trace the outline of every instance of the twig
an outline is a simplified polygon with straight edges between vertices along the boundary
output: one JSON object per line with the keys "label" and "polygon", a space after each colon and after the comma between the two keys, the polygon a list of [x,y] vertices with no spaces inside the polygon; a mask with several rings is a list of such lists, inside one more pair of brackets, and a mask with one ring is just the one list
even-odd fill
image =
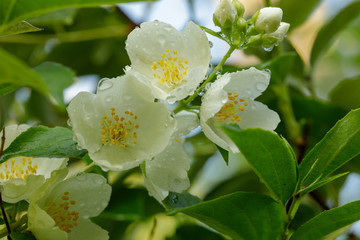
{"label": "twig", "polygon": [[[7,238],[8,240],[12,240],[10,236],[11,232],[10,224],[9,224],[4,207],[2,198],[1,191],[0,192],[0,205],[2,213],[2,214],[6,227],[8,233]],[[5,128],[3,128],[1,140],[0,155],[1,158],[3,152],[5,141]]]}

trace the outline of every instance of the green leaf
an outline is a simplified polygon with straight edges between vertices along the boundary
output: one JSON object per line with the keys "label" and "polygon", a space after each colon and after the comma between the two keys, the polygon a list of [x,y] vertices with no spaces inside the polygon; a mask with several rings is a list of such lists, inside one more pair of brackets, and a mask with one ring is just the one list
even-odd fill
{"label": "green leaf", "polygon": [[301,194],[303,195],[308,193],[322,186],[339,178],[348,174],[350,172],[344,172],[346,173],[341,173],[334,176],[332,176],[323,180],[322,180],[310,185],[302,190],[300,190]]}
{"label": "green leaf", "polygon": [[32,69],[40,75],[42,79],[46,84],[49,90],[52,97],[53,102],[58,105],[64,105],[63,98],[63,90],[69,86],[74,82],[75,77],[75,73],[69,68],[57,63],[51,62],[45,62]]}
{"label": "green leaf", "polygon": [[56,10],[68,8],[81,7],[93,7],[102,5],[107,4],[115,4],[127,2],[134,2],[137,0],[76,0],[78,1],[70,0],[50,0],[52,1],[44,0],[37,0],[35,5],[34,2],[26,0],[6,0],[0,2],[0,26],[0,32],[5,28],[13,24],[22,20],[27,19],[45,14]]}
{"label": "green leaf", "polygon": [[232,194],[221,197],[213,200],[200,203],[186,208],[178,209],[177,212],[181,212],[193,217],[223,234],[228,235],[231,239],[256,240],[274,240],[279,238],[283,228],[283,218],[281,206],[274,200],[268,196],[256,193],[237,192]]}
{"label": "green leaf", "polygon": [[18,89],[19,87],[18,85],[10,83],[0,83],[0,97],[12,92]]}
{"label": "green leaf", "polygon": [[177,212],[177,209],[182,208],[188,207],[201,202],[201,200],[197,197],[187,192],[179,193],[174,192],[170,192],[168,196],[163,200],[163,203],[166,209],[168,214],[173,214]]}
{"label": "green leaf", "polygon": [[283,17],[282,21],[285,22],[290,23],[291,30],[292,29],[293,29],[297,26],[303,23],[311,14],[315,8],[321,1],[319,0],[307,0],[306,3],[299,1],[295,0],[282,0],[279,5],[279,6],[283,11]]}
{"label": "green leaf", "polygon": [[29,23],[25,21],[21,21],[10,26],[2,32],[0,33],[0,37],[2,36],[13,35],[28,32],[40,31],[43,29],[39,28],[38,28]]}
{"label": "green leaf", "polygon": [[344,8],[332,19],[321,28],[317,36],[312,49],[311,58],[311,65],[313,66],[320,55],[323,51],[329,44],[335,35],[339,32],[344,29],[347,24],[348,24],[358,16],[360,15],[360,1],[354,1]]}
{"label": "green leaf", "polygon": [[288,200],[294,192],[297,183],[296,162],[294,154],[286,141],[273,132],[261,129],[247,129],[243,130],[233,129],[229,126],[223,126],[222,128],[230,138],[235,143],[254,170],[259,177],[284,205],[285,205]]}
{"label": "green leaf", "polygon": [[[31,70],[31,69],[18,59],[0,48],[0,84],[5,83],[11,83],[18,86],[28,86],[33,88],[46,95],[47,95],[47,88],[39,75]],[[15,86],[13,86],[12,89],[15,89]]]}
{"label": "green leaf", "polygon": [[227,165],[228,165],[229,159],[229,152],[222,148],[218,146],[217,147],[224,160],[226,164]]}
{"label": "green leaf", "polygon": [[[359,154],[360,154],[360,109],[352,111],[339,121],[336,124],[326,135],[305,157],[299,166],[299,178],[302,185],[309,185],[316,180],[319,181],[326,177],[338,168]],[[315,161],[317,161],[315,165]]]}
{"label": "green leaf", "polygon": [[84,154],[85,154],[86,150],[77,150],[76,143],[73,139],[73,132],[69,129],[61,127],[50,128],[43,126],[30,127],[27,131],[20,134],[4,151],[0,159],[0,163],[1,163],[13,157],[18,156],[45,157],[55,158],[58,157],[79,157]]}
{"label": "green leaf", "polygon": [[290,240],[317,240],[333,232],[354,222],[360,219],[360,201],[356,201],[327,211],[325,211],[313,218],[297,229],[291,237]]}
{"label": "green leaf", "polygon": [[360,108],[360,99],[359,95],[360,89],[360,76],[355,77],[350,79],[346,79],[340,82],[330,93],[330,98],[332,102],[336,105],[343,107],[347,109],[353,109]]}
{"label": "green leaf", "polygon": [[36,240],[36,239],[31,233],[25,232],[12,232],[11,235],[10,234],[12,240]]}

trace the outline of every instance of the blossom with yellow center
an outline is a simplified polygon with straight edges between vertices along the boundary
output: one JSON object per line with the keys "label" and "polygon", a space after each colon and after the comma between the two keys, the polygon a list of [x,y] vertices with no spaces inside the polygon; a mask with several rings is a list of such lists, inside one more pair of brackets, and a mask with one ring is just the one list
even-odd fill
{"label": "blossom with yellow center", "polygon": [[199,126],[198,117],[194,114],[186,112],[180,112],[175,117],[176,123],[176,128],[165,150],[150,160],[145,162],[141,169],[144,177],[144,184],[150,195],[157,199],[160,203],[168,196],[169,192],[181,192],[185,190],[190,186],[190,182],[188,178],[187,173],[190,167],[190,163],[189,158],[184,149],[185,136],[193,129]]}
{"label": "blossom with yellow center", "polygon": [[83,174],[61,181],[66,174],[66,171],[56,172],[34,195],[30,200],[28,212],[28,224],[29,228],[38,240],[49,240],[47,239],[57,240],[67,239],[72,240],[82,239],[97,240],[104,240],[109,238],[107,231],[90,221],[89,217],[94,217],[101,213],[105,208],[109,201],[111,193],[111,187],[106,183],[106,179],[100,175],[96,174]]}
{"label": "blossom with yellow center", "polygon": [[166,146],[175,127],[175,123],[171,116],[166,104],[158,102],[154,102],[154,98],[149,87],[141,82],[133,75],[126,75],[112,79],[105,79],[100,82],[96,94],[84,92],[80,93],[72,100],[67,109],[76,140],[81,147],[88,150],[89,155],[94,162],[105,170],[112,170],[117,171],[129,169],[137,166],[146,159],[151,158],[162,151]]}
{"label": "blossom with yellow center", "polygon": [[[66,167],[67,162],[67,158],[39,158],[18,156],[20,157],[14,157],[0,164],[0,184],[3,188],[2,195],[4,202],[13,203],[23,200],[28,200],[31,196],[46,179],[50,177],[53,171]],[[8,147],[15,138],[31,126],[23,124],[21,125],[10,125],[5,128],[5,137],[4,150]],[[1,130],[0,136],[2,136],[2,132]]]}
{"label": "blossom with yellow center", "polygon": [[274,130],[280,121],[278,114],[263,104],[253,100],[257,97],[266,89],[269,84],[271,74],[267,71],[261,71],[252,67],[250,69],[222,75],[212,84],[202,98],[202,104],[200,110],[200,121],[204,134],[212,141],[224,149],[233,153],[239,152],[238,148],[222,130],[217,127],[217,123],[230,124],[237,124],[241,129],[250,128],[261,128],[269,130]]}
{"label": "blossom with yellow center", "polygon": [[170,103],[180,100],[192,94],[198,86],[203,80],[208,69],[210,58],[210,47],[204,31],[197,25],[192,22],[188,23],[183,32],[179,33],[173,26],[158,21],[143,23],[137,28],[130,33],[126,42],[126,47],[131,63],[131,67],[127,68],[127,73],[144,76],[146,81],[151,87],[156,98],[168,101]]}

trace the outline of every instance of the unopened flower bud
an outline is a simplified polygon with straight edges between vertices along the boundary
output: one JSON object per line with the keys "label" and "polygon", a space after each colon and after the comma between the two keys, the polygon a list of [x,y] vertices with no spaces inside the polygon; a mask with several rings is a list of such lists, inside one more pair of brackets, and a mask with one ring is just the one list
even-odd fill
{"label": "unopened flower bud", "polygon": [[231,0],[221,0],[217,6],[214,13],[213,18],[214,23],[221,28],[230,28],[235,20],[236,14],[237,16],[237,11]]}
{"label": "unopened flower bud", "polygon": [[254,17],[254,22],[256,30],[260,32],[261,33],[271,33],[277,30],[280,24],[282,17],[283,13],[281,8],[271,7],[267,7],[259,10]]}
{"label": "unopened flower bud", "polygon": [[233,4],[236,10],[237,14],[237,16],[242,17],[244,13],[245,9],[242,3],[238,0],[232,0],[232,4]]}
{"label": "unopened flower bud", "polygon": [[264,34],[263,37],[263,47],[264,47],[268,48],[273,46],[283,40],[287,33],[290,26],[290,24],[289,23],[281,22],[280,25],[276,31],[268,34]]}

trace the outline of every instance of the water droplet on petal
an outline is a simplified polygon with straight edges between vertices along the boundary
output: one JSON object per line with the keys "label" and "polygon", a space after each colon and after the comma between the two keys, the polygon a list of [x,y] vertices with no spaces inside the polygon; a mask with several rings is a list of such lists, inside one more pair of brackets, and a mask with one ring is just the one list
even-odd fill
{"label": "water droplet on petal", "polygon": [[112,101],[113,97],[112,99],[112,96],[108,96],[105,98],[105,102],[109,102],[108,103]]}
{"label": "water droplet on petal", "polygon": [[100,80],[98,84],[98,90],[105,90],[111,88],[113,85],[111,81],[110,82],[108,78],[103,78],[105,79]]}
{"label": "water droplet on petal", "polygon": [[76,149],[80,151],[84,149],[81,147],[82,146],[77,145],[76,144]]}
{"label": "water droplet on petal", "polygon": [[67,125],[70,127],[72,127],[72,124],[70,119],[67,120]]}
{"label": "water droplet on petal", "polygon": [[267,88],[266,84],[262,83],[257,83],[256,85],[256,89],[261,92],[265,91],[266,87]]}
{"label": "water droplet on petal", "polygon": [[78,181],[85,181],[87,178],[85,174],[81,172],[81,173],[78,174],[76,178]]}
{"label": "water droplet on petal", "polygon": [[173,184],[176,185],[180,185],[181,183],[181,181],[180,180],[176,178],[176,179],[173,180]]}
{"label": "water droplet on petal", "polygon": [[170,197],[170,201],[174,204],[176,204],[179,200],[177,195],[171,195]]}
{"label": "water droplet on petal", "polygon": [[96,184],[100,185],[104,183],[104,179],[101,177],[95,177],[97,178],[93,178],[95,179],[93,180],[95,184]]}
{"label": "water droplet on petal", "polygon": [[213,46],[213,44],[210,40],[209,43],[210,48],[214,47]]}
{"label": "water droplet on petal", "polygon": [[127,94],[125,94],[124,96],[123,94],[123,99],[126,101],[130,101],[132,98],[132,96]]}

